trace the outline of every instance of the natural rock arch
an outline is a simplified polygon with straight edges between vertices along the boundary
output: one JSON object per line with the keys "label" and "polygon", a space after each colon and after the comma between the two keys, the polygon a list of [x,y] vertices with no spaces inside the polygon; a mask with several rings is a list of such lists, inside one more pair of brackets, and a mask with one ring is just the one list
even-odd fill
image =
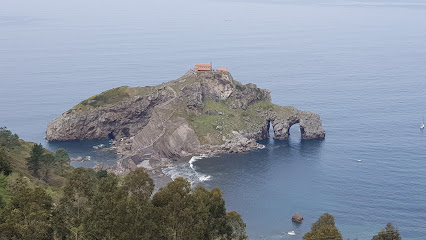
{"label": "natural rock arch", "polygon": [[273,128],[274,134],[274,139],[281,140],[285,140],[289,139],[290,131],[291,126],[295,124],[299,124],[302,139],[310,139],[325,138],[325,132],[322,126],[321,120],[318,114],[307,111],[302,111],[295,108],[290,108],[284,108],[276,110],[278,111],[273,111],[269,112],[267,120],[268,127],[267,128],[268,132],[267,135],[269,138],[269,124],[271,124]]}

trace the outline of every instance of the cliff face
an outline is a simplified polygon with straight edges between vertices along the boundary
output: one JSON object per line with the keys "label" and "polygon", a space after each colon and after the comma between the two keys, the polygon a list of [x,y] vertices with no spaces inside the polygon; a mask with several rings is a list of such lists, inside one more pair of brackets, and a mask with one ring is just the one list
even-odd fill
{"label": "cliff face", "polygon": [[254,141],[269,138],[269,125],[273,125],[274,137],[281,140],[288,139],[290,126],[299,122],[303,139],[325,138],[325,132],[322,127],[319,115],[311,112],[298,110],[293,107],[285,107],[272,104],[269,90],[257,88],[254,84],[243,85],[234,80],[229,72],[200,72],[190,71],[178,79],[155,87],[135,88],[123,87],[107,91],[84,101],[49,123],[46,133],[47,141],[64,141],[86,139],[98,139],[115,138],[114,147],[116,151],[124,156],[113,169],[118,173],[124,173],[139,166],[150,167],[163,166],[171,159],[203,153],[214,152],[240,152],[262,147]]}

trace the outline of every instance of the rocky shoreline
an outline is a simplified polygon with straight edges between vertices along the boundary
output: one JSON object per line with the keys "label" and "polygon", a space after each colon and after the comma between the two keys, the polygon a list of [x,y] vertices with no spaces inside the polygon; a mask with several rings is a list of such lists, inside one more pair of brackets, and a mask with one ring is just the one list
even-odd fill
{"label": "rocky shoreline", "polygon": [[279,106],[271,103],[270,90],[256,88],[254,84],[242,84],[234,80],[229,72],[199,72],[192,70],[180,78],[157,86],[139,88],[122,87],[106,91],[82,102],[49,123],[46,132],[46,140],[51,141],[63,141],[89,139],[114,139],[111,149],[122,156],[115,165],[109,167],[98,165],[94,169],[111,171],[117,174],[126,174],[140,167],[147,168],[156,182],[169,181],[160,170],[173,164],[174,160],[203,154],[228,153],[240,153],[262,148],[256,141],[269,138],[269,129],[272,125],[275,139],[284,140],[289,138],[289,130],[292,125],[299,123],[302,139],[314,139],[326,137],[319,114],[306,111],[302,111],[290,106]]}

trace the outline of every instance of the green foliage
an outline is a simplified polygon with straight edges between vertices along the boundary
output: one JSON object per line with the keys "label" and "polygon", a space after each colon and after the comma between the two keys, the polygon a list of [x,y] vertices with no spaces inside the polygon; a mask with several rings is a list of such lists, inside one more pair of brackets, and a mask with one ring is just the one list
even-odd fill
{"label": "green foliage", "polygon": [[100,107],[105,105],[112,104],[133,96],[143,96],[148,94],[154,89],[151,87],[137,87],[131,88],[127,86],[123,86],[115,88],[103,92],[97,95],[91,97],[83,101],[74,107],[72,108],[75,110],[84,110],[84,109]]}
{"label": "green foliage", "polygon": [[[122,208],[125,208],[127,213],[125,217],[121,217],[122,221],[126,222],[128,227],[126,234],[121,235],[122,239],[128,239],[135,238],[132,236],[138,236],[138,239],[160,239],[155,235],[158,228],[156,221],[156,215],[158,210],[154,208],[150,200],[154,187],[153,181],[149,176],[145,169],[141,168],[128,174],[124,179],[123,188],[128,195],[126,205],[122,204]],[[131,224],[137,220],[138,224]]]}
{"label": "green foliage", "polygon": [[[4,207],[0,216],[0,239],[110,239],[125,240],[130,239],[141,240],[148,239],[157,240],[168,239],[172,240],[183,239],[193,240],[204,239],[245,239],[245,225],[240,216],[234,212],[226,213],[221,191],[218,187],[209,190],[201,186],[192,189],[190,183],[182,178],[177,178],[151,197],[155,185],[145,169],[140,168],[124,177],[119,177],[111,173],[99,178],[97,173],[91,169],[77,168],[68,176],[66,184],[63,188],[63,193],[55,205],[51,198],[42,188],[29,186],[28,178],[12,175],[10,192],[13,196],[7,204],[0,200],[0,205]],[[42,164],[56,161],[54,155],[44,154],[41,159]]]}
{"label": "green foliage", "polygon": [[58,148],[55,154],[55,160],[60,163],[65,164],[66,164],[70,162],[70,158],[68,154],[65,149],[60,148],[59,150]]}
{"label": "green foliage", "polygon": [[393,226],[392,223],[388,222],[385,228],[386,229],[381,230],[378,234],[373,237],[372,240],[401,240],[401,237],[398,231],[398,229]]}
{"label": "green foliage", "polygon": [[10,162],[9,157],[6,152],[1,146],[0,148],[0,174],[2,174],[2,173],[7,176],[8,175],[12,172],[12,168]]}
{"label": "green foliage", "polygon": [[[235,223],[231,221],[228,225],[226,214],[225,203],[222,197],[222,193],[220,189],[216,187],[211,190],[206,189],[202,186],[197,186],[195,190],[191,190],[190,183],[185,179],[178,177],[164,188],[160,189],[154,196],[152,201],[154,206],[158,208],[160,216],[164,216],[161,220],[163,224],[161,231],[164,235],[161,239],[211,239],[220,238],[231,239],[234,230],[238,229],[231,226]],[[234,235],[244,236],[245,225],[241,225],[240,230],[244,233],[235,233]]]}
{"label": "green foliage", "polygon": [[26,187],[22,187],[18,190],[17,194],[12,197],[11,201],[3,211],[0,220],[0,239],[17,239],[30,240],[34,239],[47,240],[53,238],[52,217],[51,211],[52,209],[52,200],[43,189],[38,187],[33,189]]}
{"label": "green foliage", "polygon": [[245,231],[246,225],[243,221],[241,217],[241,215],[234,211],[230,211],[226,213],[226,221],[230,228],[231,228],[231,232],[228,237],[232,239],[240,240],[247,239],[246,233]]}
{"label": "green foliage", "polygon": [[[272,109],[274,105],[267,101],[260,100],[252,104],[245,109],[231,107],[235,104],[231,100],[221,101],[216,101],[209,99],[205,99],[204,102],[205,105],[203,110],[205,114],[191,116],[191,117],[186,116],[186,118],[191,124],[201,143],[204,144],[223,144],[222,136],[227,136],[233,133],[231,131],[242,131],[252,129],[265,124],[262,112]],[[221,112],[221,115],[210,115],[206,113],[212,111]],[[218,131],[217,126],[222,126],[222,130]]]}
{"label": "green foliage", "polygon": [[68,165],[70,162],[70,158],[68,154],[65,149],[64,149],[61,148],[56,150],[54,158],[55,158],[55,162],[59,168],[62,175],[64,171],[64,166]]}
{"label": "green foliage", "polygon": [[0,212],[2,208],[3,209],[6,205],[5,201],[3,199],[2,195],[0,195]]}
{"label": "green foliage", "polygon": [[42,166],[41,173],[42,171],[42,178],[45,182],[49,182],[50,180],[50,175],[51,169],[53,166],[55,162],[55,158],[53,154],[48,153],[43,155],[41,160]]}
{"label": "green foliage", "polygon": [[4,207],[4,205],[8,202],[10,198],[10,194],[8,190],[7,191],[8,179],[5,175],[1,174],[0,175],[0,209]]}
{"label": "green foliage", "polygon": [[148,201],[148,200],[152,194],[154,189],[154,182],[149,176],[145,168],[138,168],[138,169],[128,174],[124,179],[124,183],[123,185],[126,190],[131,196],[131,197],[136,199],[137,201],[142,203]]}
{"label": "green foliage", "polygon": [[121,219],[125,218],[127,212],[125,206],[127,198],[123,188],[118,187],[118,178],[113,175],[100,179],[99,189],[94,195],[92,200],[89,204],[90,207],[89,212],[83,220],[83,231],[86,239],[122,239],[121,234],[125,231],[128,226],[123,226]]}
{"label": "green foliage", "polygon": [[104,178],[108,176],[108,172],[105,170],[99,170],[101,171],[97,171],[96,174],[97,178],[102,179],[100,178]]}
{"label": "green foliage", "polygon": [[64,189],[64,195],[60,200],[58,206],[55,210],[54,220],[54,228],[57,236],[62,239],[72,235],[76,239],[80,239],[80,237],[83,233],[83,220],[89,213],[90,202],[92,199],[97,189],[98,181],[95,173],[92,169],[76,168],[69,177]]}
{"label": "green foliage", "polygon": [[30,170],[32,176],[44,181],[46,183],[53,186],[57,186],[63,184],[60,176],[64,176],[65,170],[70,168],[69,163],[69,156],[67,152],[63,149],[58,149],[55,154],[53,154],[43,148],[41,144],[34,144],[31,149],[30,156],[26,158],[27,162],[26,163],[28,170]]}
{"label": "green foliage", "polygon": [[303,240],[316,240],[320,239],[335,240],[341,240],[343,239],[339,231],[335,225],[334,218],[331,214],[325,213],[316,222],[312,224],[311,231],[307,233],[303,236]]}
{"label": "green foliage", "polygon": [[39,176],[39,171],[41,163],[43,159],[43,148],[41,144],[34,144],[30,154],[30,157],[27,158],[27,165],[29,170],[33,172],[32,173],[33,176],[38,178]]}
{"label": "green foliage", "polygon": [[112,103],[114,103],[122,100],[130,95],[126,92],[127,86],[123,86],[125,87],[119,87],[108,90],[101,93],[81,102],[79,105],[91,107],[97,107]]}
{"label": "green foliage", "polygon": [[12,132],[6,129],[8,128],[5,127],[0,127],[0,147],[9,148],[13,148],[20,145],[19,140],[19,138],[17,134],[12,134]]}

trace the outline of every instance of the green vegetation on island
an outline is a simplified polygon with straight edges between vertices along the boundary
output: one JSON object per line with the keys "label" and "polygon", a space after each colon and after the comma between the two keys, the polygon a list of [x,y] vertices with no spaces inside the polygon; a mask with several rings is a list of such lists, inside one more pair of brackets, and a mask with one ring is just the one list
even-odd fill
{"label": "green vegetation on island", "polygon": [[72,108],[75,110],[82,110],[90,108],[94,108],[104,106],[110,104],[116,103],[125,99],[136,96],[145,95],[149,93],[153,90],[153,87],[134,87],[123,86],[111,89],[91,97],[83,101],[77,105]]}
{"label": "green vegetation on island", "polygon": [[200,114],[189,114],[184,116],[191,125],[200,140],[201,144],[223,144],[224,142],[221,136],[229,136],[237,129],[244,130],[260,126],[265,124],[265,120],[261,113],[265,111],[274,109],[274,104],[267,101],[259,101],[247,107],[247,109],[232,109],[230,101],[216,101],[208,99],[204,101],[204,113]]}

